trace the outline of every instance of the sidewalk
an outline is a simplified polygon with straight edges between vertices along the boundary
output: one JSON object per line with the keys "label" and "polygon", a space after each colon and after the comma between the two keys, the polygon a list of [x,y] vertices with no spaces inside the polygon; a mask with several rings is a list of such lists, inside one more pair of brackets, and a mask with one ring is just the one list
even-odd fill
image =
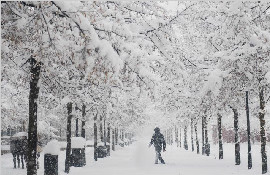
{"label": "sidewalk", "polygon": [[[141,140],[127,147],[121,148],[115,152],[111,151],[111,156],[103,159],[98,159],[97,163],[93,159],[93,148],[87,148],[86,153],[87,165],[84,167],[71,167],[69,175],[166,175],[239,175],[248,175],[261,174],[260,155],[253,155],[253,160],[254,168],[250,170],[247,169],[247,163],[245,157],[248,156],[244,154],[245,148],[243,144],[241,154],[242,163],[239,167],[234,165],[234,158],[233,145],[226,145],[224,151],[224,160],[220,160],[216,159],[216,151],[215,153],[216,146],[213,146],[212,152],[209,157],[195,154],[195,152],[187,151],[182,148],[174,146],[168,146],[167,151],[161,154],[163,157],[166,163],[165,165],[159,164],[158,165],[154,164],[155,153],[153,146],[148,149],[148,141]],[[26,175],[26,170],[18,169],[13,169],[12,154],[6,154],[1,157],[1,175],[8,175],[12,174],[21,175]],[[64,171],[65,151],[61,151],[59,158],[59,175],[65,175]],[[44,175],[43,153],[40,158],[40,163],[41,167],[38,171],[38,175]],[[255,149],[258,152],[259,147]]]}

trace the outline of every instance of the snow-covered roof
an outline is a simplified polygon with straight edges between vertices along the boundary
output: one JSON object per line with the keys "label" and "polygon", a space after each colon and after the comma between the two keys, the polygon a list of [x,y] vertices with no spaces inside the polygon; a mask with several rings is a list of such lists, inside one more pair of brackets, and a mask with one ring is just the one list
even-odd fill
{"label": "snow-covered roof", "polygon": [[58,141],[56,140],[51,140],[44,148],[44,154],[59,155],[60,149],[60,145]]}
{"label": "snow-covered roof", "polygon": [[86,140],[82,137],[72,137],[71,140],[71,148],[84,148],[86,143]]}

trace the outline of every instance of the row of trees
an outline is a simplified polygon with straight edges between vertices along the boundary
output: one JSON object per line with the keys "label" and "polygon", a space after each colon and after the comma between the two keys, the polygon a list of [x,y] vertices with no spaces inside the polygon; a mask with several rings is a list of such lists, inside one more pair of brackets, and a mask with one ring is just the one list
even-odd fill
{"label": "row of trees", "polygon": [[[115,151],[118,144],[123,147],[132,143],[134,135],[134,133],[129,132],[127,128],[121,128],[125,126],[117,125],[116,126],[112,119],[106,119],[106,113],[98,114],[98,110],[93,112],[94,118],[93,133],[94,137],[93,139],[94,153],[93,157],[96,162],[98,159],[98,155],[100,151],[100,146],[104,147],[108,150],[104,153],[108,156],[110,156],[110,150]],[[67,121],[67,133],[66,137],[67,143],[66,151],[65,168],[65,172],[68,173],[70,169],[72,160],[71,151],[71,136],[72,118],[74,117],[72,114],[72,102],[68,102],[67,105],[68,116]],[[81,110],[81,131],[79,135],[79,118],[76,118],[75,127],[75,137],[81,137],[86,138],[85,121],[86,110],[86,106],[82,104],[82,108],[76,107],[75,110]],[[85,165],[86,164],[85,155],[85,149],[82,149],[82,153]]]}
{"label": "row of trees", "polygon": [[[209,118],[217,117],[222,123],[230,111],[234,113],[236,134],[239,127],[238,120],[240,110],[245,109],[246,103],[244,93],[248,90],[251,103],[249,112],[252,121],[255,116],[259,116],[262,150],[263,173],[267,172],[265,148],[266,143],[265,134],[265,106],[269,99],[269,37],[269,2],[177,2],[176,9],[172,12],[167,8],[166,3],[156,2],[53,2],[2,2],[1,4],[2,72],[2,127],[28,123],[29,165],[27,171],[29,175],[36,174],[36,144],[38,131],[44,134],[49,138],[62,136],[62,131],[67,131],[66,123],[72,115],[80,119],[86,134],[97,130],[99,123],[95,122],[100,118],[110,124],[110,128],[124,128],[130,132],[135,130],[149,120],[148,107],[161,113],[160,117],[161,125],[167,120],[170,126],[179,123],[184,127],[186,122],[191,122],[195,132],[198,128],[198,120],[202,123],[203,154],[210,154],[210,149],[208,135]],[[239,148],[239,139],[235,133],[236,155]],[[72,104],[72,110],[67,108],[66,104]]]}
{"label": "row of trees", "polygon": [[[183,132],[185,132],[188,123],[192,123],[193,130],[197,129],[197,122],[200,121],[202,130],[202,154],[210,155],[209,136],[209,125],[214,125],[208,121],[215,119],[219,125],[220,151],[220,158],[222,158],[222,136],[221,129],[222,123],[227,123],[232,112],[234,116],[234,123],[228,127],[234,127],[235,139],[235,164],[240,165],[240,146],[238,132],[240,126],[247,123],[239,123],[239,115],[248,115],[247,130],[248,143],[250,140],[250,128],[260,132],[262,164],[262,173],[267,173],[266,138],[265,128],[269,126],[265,120],[265,114],[269,114],[266,109],[269,98],[269,87],[270,83],[269,78],[269,55],[270,51],[269,44],[269,3],[253,2],[226,2],[222,3],[206,2],[199,3],[200,7],[195,3],[186,2],[188,8],[183,16],[180,12],[178,17],[170,23],[170,27],[175,31],[180,33],[173,38],[167,47],[178,47],[178,49],[170,50],[167,53],[170,58],[170,66],[161,63],[159,68],[157,69],[164,83],[159,87],[157,98],[157,108],[172,121],[182,126]],[[247,167],[251,168],[250,159]],[[253,121],[250,127],[249,120]],[[173,123],[168,127],[174,127]]]}
{"label": "row of trees", "polygon": [[[156,81],[154,74],[149,68],[158,52],[147,38],[147,31],[159,25],[161,19],[167,18],[165,10],[153,2],[149,3],[131,2],[108,2],[1,2],[2,14],[1,24],[2,30],[2,70],[4,107],[2,109],[2,126],[9,126],[20,125],[24,122],[28,123],[28,158],[27,175],[37,174],[36,165],[36,150],[38,133],[47,135],[49,139],[62,136],[62,129],[67,132],[67,157],[70,153],[71,120],[75,118],[76,122],[75,136],[79,135],[78,132],[79,118],[82,122],[82,136],[92,130],[83,130],[91,127],[96,138],[97,134],[97,117],[110,124],[110,128],[125,128],[128,132],[144,122],[142,114],[151,95]],[[66,173],[69,168],[69,158],[67,158]],[[154,18],[156,22],[149,24]],[[64,120],[68,124],[66,128]]]}

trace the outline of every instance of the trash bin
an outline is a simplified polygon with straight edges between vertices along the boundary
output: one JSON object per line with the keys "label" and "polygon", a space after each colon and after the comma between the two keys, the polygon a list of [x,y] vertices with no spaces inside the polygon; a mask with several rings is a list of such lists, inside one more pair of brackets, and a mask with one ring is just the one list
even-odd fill
{"label": "trash bin", "polygon": [[72,149],[72,156],[71,154],[72,160],[72,166],[78,167],[82,167],[83,165],[83,159],[82,152],[82,148],[76,148]]}
{"label": "trash bin", "polygon": [[97,149],[97,156],[98,158],[102,158],[106,157],[107,153],[107,148],[104,146],[98,146]]}
{"label": "trash bin", "polygon": [[44,157],[44,175],[58,175],[58,155],[45,154]]}
{"label": "trash bin", "polygon": [[52,140],[45,146],[44,151],[44,175],[58,175],[58,157],[60,150],[60,146],[57,140]]}
{"label": "trash bin", "polygon": [[81,167],[85,165],[83,153],[83,149],[85,149],[85,144],[86,142],[84,138],[82,137],[75,137],[71,138],[71,147],[72,151],[71,158],[71,165],[77,167]]}

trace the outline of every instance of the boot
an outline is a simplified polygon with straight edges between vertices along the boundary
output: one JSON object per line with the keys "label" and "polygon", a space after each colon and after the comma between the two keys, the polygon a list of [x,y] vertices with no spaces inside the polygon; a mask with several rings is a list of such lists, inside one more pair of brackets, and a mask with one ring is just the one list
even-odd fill
{"label": "boot", "polygon": [[14,167],[15,170],[16,168],[16,157],[13,157]]}
{"label": "boot", "polygon": [[19,155],[17,155],[18,167],[19,169],[20,167],[20,160]]}
{"label": "boot", "polygon": [[21,155],[21,157],[22,169],[24,169],[24,164],[23,155]]}

